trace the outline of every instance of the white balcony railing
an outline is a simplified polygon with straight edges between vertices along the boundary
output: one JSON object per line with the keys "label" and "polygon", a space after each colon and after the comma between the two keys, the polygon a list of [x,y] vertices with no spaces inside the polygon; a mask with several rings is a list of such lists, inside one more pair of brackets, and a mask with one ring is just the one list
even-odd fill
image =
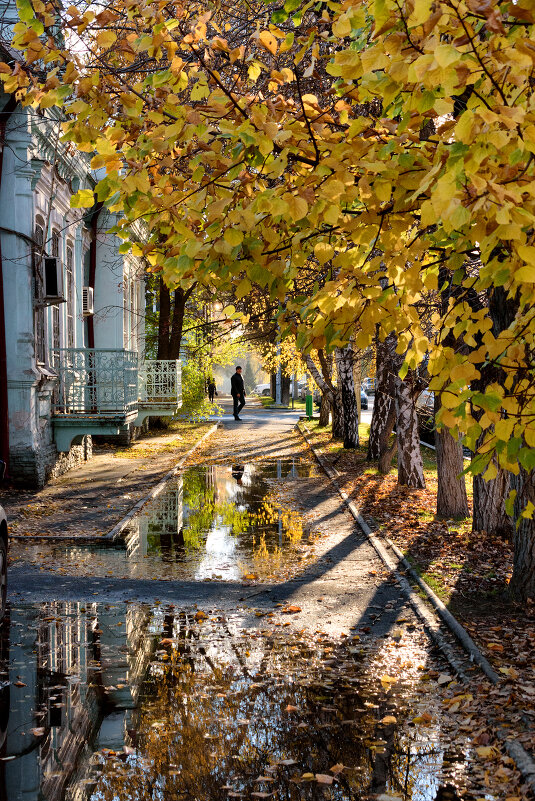
{"label": "white balcony railing", "polygon": [[138,354],[132,351],[111,349],[66,348],[54,350],[54,365],[59,377],[59,386],[55,393],[55,416],[95,416],[99,417],[126,416],[136,413],[138,404]]}
{"label": "white balcony railing", "polygon": [[143,360],[139,366],[139,390],[138,397],[140,407],[180,407],[182,400],[181,367],[179,360]]}

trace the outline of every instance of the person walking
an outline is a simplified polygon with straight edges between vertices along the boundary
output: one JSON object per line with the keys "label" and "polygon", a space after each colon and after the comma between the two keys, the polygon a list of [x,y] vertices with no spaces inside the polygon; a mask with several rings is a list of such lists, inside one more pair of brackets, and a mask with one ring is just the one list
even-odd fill
{"label": "person walking", "polygon": [[215,379],[211,378],[208,384],[208,391],[209,401],[213,403],[214,401],[214,397],[216,394],[216,388]]}
{"label": "person walking", "polygon": [[234,419],[240,421],[239,413],[245,404],[245,393],[244,382],[241,374],[242,370],[242,366],[237,366],[235,374],[231,378],[231,393],[233,400],[233,411]]}

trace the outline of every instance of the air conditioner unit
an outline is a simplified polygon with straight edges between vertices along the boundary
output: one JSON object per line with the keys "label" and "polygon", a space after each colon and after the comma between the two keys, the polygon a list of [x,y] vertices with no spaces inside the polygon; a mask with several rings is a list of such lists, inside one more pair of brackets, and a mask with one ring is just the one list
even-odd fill
{"label": "air conditioner unit", "polygon": [[45,256],[42,263],[43,294],[42,299],[45,305],[54,305],[60,303],[65,302],[63,291],[63,271],[62,264],[59,258]]}
{"label": "air conditioner unit", "polygon": [[85,286],[83,287],[82,304],[82,309],[84,317],[90,316],[94,314],[94,291],[93,287]]}

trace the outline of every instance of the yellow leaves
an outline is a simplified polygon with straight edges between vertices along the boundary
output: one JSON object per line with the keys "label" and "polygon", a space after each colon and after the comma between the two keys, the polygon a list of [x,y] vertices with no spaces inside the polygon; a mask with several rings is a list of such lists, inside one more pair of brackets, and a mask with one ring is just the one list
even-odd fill
{"label": "yellow leaves", "polygon": [[258,37],[258,41],[261,46],[270,53],[274,55],[277,53],[278,46],[277,41],[273,34],[266,30],[264,30],[259,33]]}
{"label": "yellow leaves", "polygon": [[332,32],[336,37],[340,38],[344,38],[350,34],[351,30],[351,20],[347,12],[345,12],[338,17],[334,22],[332,26]]}
{"label": "yellow leaves", "polygon": [[240,245],[243,240],[243,233],[239,230],[232,228],[227,228],[224,233],[224,237],[225,241],[233,247]]}
{"label": "yellow leaves", "polygon": [[518,245],[516,249],[520,258],[526,263],[514,271],[514,277],[517,282],[535,283],[535,247],[522,245]]}
{"label": "yellow leaves", "polygon": [[248,68],[248,76],[251,81],[256,81],[260,75],[262,71],[263,66],[259,61],[253,60]]}
{"label": "yellow leaves", "polygon": [[93,190],[89,189],[82,189],[72,196],[70,202],[71,208],[91,208],[94,204],[95,200]]}
{"label": "yellow leaves", "polygon": [[115,32],[111,30],[102,30],[104,31],[99,31],[96,38],[98,46],[104,50],[110,49],[117,40],[117,36]]}
{"label": "yellow leaves", "polygon": [[440,44],[434,48],[433,54],[435,60],[440,67],[447,68],[456,63],[460,60],[461,56],[460,52],[452,45],[448,44]]}
{"label": "yellow leaves", "polygon": [[301,220],[306,217],[308,210],[308,202],[302,197],[288,193],[283,194],[283,200],[286,202],[289,214],[294,222]]}
{"label": "yellow leaves", "polygon": [[515,424],[515,420],[509,418],[500,420],[495,424],[494,429],[495,434],[498,439],[507,442],[512,435],[514,428]]}
{"label": "yellow leaves", "polygon": [[252,285],[248,278],[244,278],[237,286],[235,292],[237,299],[240,299],[251,293]]}
{"label": "yellow leaves", "polygon": [[314,248],[314,254],[318,260],[322,265],[329,261],[333,258],[334,254],[334,249],[329,243],[325,242],[318,242]]}

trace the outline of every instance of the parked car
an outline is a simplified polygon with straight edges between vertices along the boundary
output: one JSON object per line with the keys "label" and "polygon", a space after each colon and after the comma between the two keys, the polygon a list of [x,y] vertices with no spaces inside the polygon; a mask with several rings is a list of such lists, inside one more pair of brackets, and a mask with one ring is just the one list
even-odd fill
{"label": "parked car", "polygon": [[434,392],[425,389],[419,396],[416,402],[416,410],[418,418],[419,435],[421,440],[429,444],[434,445],[435,416],[434,407]]}
{"label": "parked car", "polygon": [[374,378],[368,377],[362,380],[362,388],[368,396],[370,395],[374,395],[375,393],[376,379]]}
{"label": "parked car", "polygon": [[[2,506],[0,504],[0,619],[3,618],[5,612],[7,593],[7,560],[8,538],[7,518]],[[0,461],[0,481],[4,477],[6,466],[5,462]]]}
{"label": "parked car", "polygon": [[367,394],[361,386],[360,397],[361,410],[368,410],[368,396]]}
{"label": "parked car", "polygon": [[269,383],[264,384],[259,384],[253,389],[253,394],[267,396],[269,397],[271,394],[271,387]]}

